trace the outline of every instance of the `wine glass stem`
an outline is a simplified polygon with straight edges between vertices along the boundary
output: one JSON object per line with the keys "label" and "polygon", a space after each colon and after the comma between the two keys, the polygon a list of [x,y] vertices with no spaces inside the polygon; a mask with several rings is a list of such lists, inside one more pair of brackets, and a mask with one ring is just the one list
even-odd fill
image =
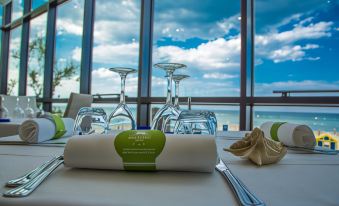
{"label": "wine glass stem", "polygon": [[175,81],[175,98],[174,107],[175,105],[178,109],[179,107],[179,81]]}
{"label": "wine glass stem", "polygon": [[121,78],[121,89],[120,100],[120,104],[125,104],[125,88],[126,74],[120,74]]}
{"label": "wine glass stem", "polygon": [[173,71],[168,70],[167,73],[167,93],[166,104],[172,104],[172,85]]}

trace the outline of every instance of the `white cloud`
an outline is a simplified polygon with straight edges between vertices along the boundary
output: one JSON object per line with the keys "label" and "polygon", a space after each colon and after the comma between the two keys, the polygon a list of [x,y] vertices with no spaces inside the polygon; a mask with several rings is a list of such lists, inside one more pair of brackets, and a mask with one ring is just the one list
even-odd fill
{"label": "white cloud", "polygon": [[140,44],[133,42],[135,43],[123,44],[109,45],[107,44],[103,45],[99,45],[93,48],[93,62],[101,63],[105,63],[117,65],[124,65],[126,66],[131,65],[135,67],[136,67],[138,63],[139,45]]}
{"label": "white cloud", "polygon": [[229,79],[236,78],[239,76],[237,75],[232,75],[224,73],[220,73],[217,72],[213,73],[207,73],[203,75],[203,78],[206,79]]}
{"label": "white cloud", "polygon": [[[319,48],[320,46],[316,44],[310,44],[302,45],[298,42],[301,40],[312,40],[316,39],[329,37],[332,35],[331,32],[333,22],[323,22],[313,23],[313,17],[309,17],[302,20],[297,24],[293,25],[293,28],[290,30],[279,32],[275,28],[271,28],[271,32],[263,35],[257,34],[255,39],[256,47],[256,56],[258,62],[262,62],[261,58],[264,59],[269,59],[276,63],[287,61],[295,61],[308,60],[315,61],[321,59],[318,57],[312,57],[308,56],[306,50],[311,50]],[[296,18],[300,19],[301,15],[297,15],[288,19],[289,20],[284,20],[284,24],[279,24],[279,26],[285,25]]]}
{"label": "white cloud", "polygon": [[240,68],[239,67],[240,49],[240,36],[235,37],[227,40],[223,38],[219,38],[215,40],[200,44],[197,48],[184,49],[176,46],[162,46],[157,48],[155,52],[155,62],[169,61],[170,62],[178,62],[186,64],[191,67],[201,70],[218,70],[222,69],[228,71]]}

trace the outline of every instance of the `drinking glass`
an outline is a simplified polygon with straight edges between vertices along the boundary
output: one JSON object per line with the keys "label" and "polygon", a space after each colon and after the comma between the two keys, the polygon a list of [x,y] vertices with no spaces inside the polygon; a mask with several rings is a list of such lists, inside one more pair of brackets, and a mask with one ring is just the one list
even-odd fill
{"label": "drinking glass", "polygon": [[33,118],[35,117],[35,113],[33,109],[30,104],[30,98],[27,98],[27,106],[24,111],[26,119],[27,118]]}
{"label": "drinking glass", "polygon": [[107,116],[105,111],[101,108],[88,107],[84,107],[79,110],[79,111],[76,118],[74,126],[73,133],[75,135],[79,135],[98,134],[105,134],[107,131]]}
{"label": "drinking glass", "polygon": [[115,68],[111,68],[108,70],[115,72],[119,74],[121,78],[121,87],[120,102],[113,112],[110,114],[108,122],[109,124],[109,129],[112,130],[123,130],[132,129],[132,130],[136,129],[136,124],[135,119],[131,111],[127,105],[125,101],[125,84],[127,75],[131,73],[134,73],[138,70],[130,68],[117,67]]}
{"label": "drinking glass", "polygon": [[173,75],[173,80],[175,83],[175,97],[174,106],[178,109],[180,109],[179,102],[179,85],[180,81],[181,81],[190,77],[189,75],[181,75],[177,74],[179,75]]}
{"label": "drinking glass", "polygon": [[181,69],[186,68],[186,65],[178,63],[158,63],[153,66],[160,69],[165,70],[167,79],[167,93],[166,104],[155,114],[151,128],[154,130],[160,130],[167,133],[172,133],[174,128],[174,124],[178,117],[180,113],[180,110],[173,105],[172,100],[172,84],[173,74],[176,69]]}
{"label": "drinking glass", "polygon": [[20,102],[19,97],[17,97],[16,106],[13,112],[13,118],[16,119],[20,119],[24,118],[25,114],[23,109],[20,107],[19,102],[19,100]]}
{"label": "drinking glass", "polygon": [[214,113],[209,111],[198,111],[186,110],[181,112],[175,125],[174,133],[179,134],[206,134],[215,135],[216,133],[217,125],[217,121],[216,117]]}
{"label": "drinking glass", "polygon": [[0,112],[0,118],[8,118],[9,112],[7,108],[6,108],[4,104],[5,100],[5,97],[3,96],[1,96]]}

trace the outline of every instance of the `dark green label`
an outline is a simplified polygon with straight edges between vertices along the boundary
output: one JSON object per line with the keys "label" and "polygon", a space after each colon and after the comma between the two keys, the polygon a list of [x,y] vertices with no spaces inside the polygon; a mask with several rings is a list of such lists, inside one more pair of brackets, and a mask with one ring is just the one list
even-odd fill
{"label": "dark green label", "polygon": [[156,158],[162,151],[165,145],[166,138],[163,132],[156,130],[139,131],[137,130],[130,130],[119,133],[115,139],[114,144],[116,150],[123,160],[124,168],[126,170],[156,170],[155,162]]}

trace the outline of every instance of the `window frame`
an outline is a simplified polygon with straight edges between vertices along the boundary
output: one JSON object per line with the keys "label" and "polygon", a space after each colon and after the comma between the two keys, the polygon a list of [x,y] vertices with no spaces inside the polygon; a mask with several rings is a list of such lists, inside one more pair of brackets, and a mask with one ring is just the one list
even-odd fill
{"label": "window frame", "polygon": [[[254,12],[255,4],[255,0],[241,0],[241,51],[240,80],[240,97],[192,97],[191,100],[192,105],[236,105],[240,106],[239,125],[240,130],[251,130],[253,126],[253,106],[324,106],[339,107],[339,97],[335,96],[317,97],[318,96],[288,97],[283,96],[279,97],[266,97],[254,96],[254,52],[255,18]],[[68,99],[53,99],[51,94],[53,71],[53,66],[55,47],[56,23],[56,14],[57,6],[70,0],[51,0],[35,9],[31,10],[32,0],[26,0],[24,6],[24,13],[22,17],[11,22],[12,1],[8,1],[3,7],[2,38],[0,73],[0,94],[6,94],[7,88],[8,59],[9,55],[9,39],[11,30],[19,26],[23,25],[22,34],[19,82],[19,95],[26,95],[28,52],[30,21],[43,13],[47,13],[46,49],[45,58],[44,78],[43,97],[38,99],[37,102],[42,102],[46,111],[51,111],[52,107],[52,103],[66,103]],[[151,97],[152,71],[152,52],[154,13],[154,4],[156,0],[141,0],[141,8],[138,77],[138,97],[127,97],[125,102],[137,104],[137,125],[142,126],[150,126],[151,122],[150,116],[151,112],[151,104],[164,103],[166,97]],[[95,14],[95,0],[85,0],[84,7],[84,16],[80,70],[80,93],[90,94],[91,90],[92,52],[93,46],[93,34]],[[120,98],[95,98],[93,103],[118,103]],[[187,102],[187,97],[181,97],[180,102]]]}

